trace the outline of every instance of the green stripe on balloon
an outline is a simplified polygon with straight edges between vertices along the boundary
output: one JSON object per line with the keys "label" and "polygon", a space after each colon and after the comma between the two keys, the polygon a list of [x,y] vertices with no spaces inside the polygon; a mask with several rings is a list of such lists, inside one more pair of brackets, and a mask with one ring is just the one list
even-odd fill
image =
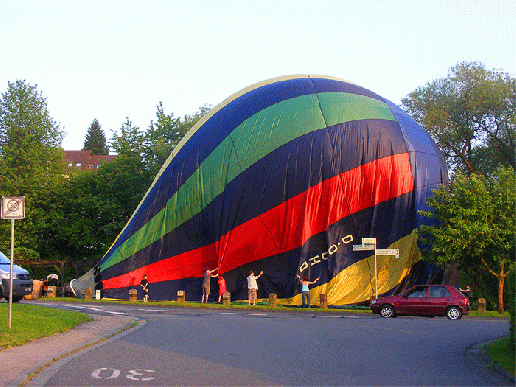
{"label": "green stripe on balloon", "polygon": [[130,237],[105,261],[101,265],[101,270],[105,270],[153,243],[200,212],[217,196],[223,192],[226,185],[243,171],[265,156],[281,146],[299,137],[314,131],[338,124],[352,121],[370,119],[396,120],[386,104],[378,100],[355,94],[329,92],[302,96],[283,101],[260,111],[235,128],[214,150],[168,201],[165,207],[148,222]]}

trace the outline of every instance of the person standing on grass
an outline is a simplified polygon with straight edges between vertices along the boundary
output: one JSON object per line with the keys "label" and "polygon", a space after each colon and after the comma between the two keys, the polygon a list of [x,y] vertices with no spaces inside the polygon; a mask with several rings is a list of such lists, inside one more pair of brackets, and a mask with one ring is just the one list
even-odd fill
{"label": "person standing on grass", "polygon": [[[302,287],[302,307],[305,308],[305,307],[310,308],[310,296],[309,285],[314,284],[319,280],[319,276],[315,281],[310,281],[309,282],[308,277],[305,276],[301,279],[299,275],[300,274],[296,274],[297,278],[300,280]],[[306,299],[306,304],[305,302]]]}
{"label": "person standing on grass", "polygon": [[248,290],[248,304],[251,305],[251,302],[255,305],[257,298],[257,292],[258,288],[257,279],[263,274],[262,270],[259,275],[255,276],[253,271],[251,270],[248,277],[247,276]]}
{"label": "person standing on grass", "polygon": [[201,303],[208,303],[208,299],[210,292],[210,286],[211,278],[214,277],[218,277],[218,274],[213,275],[212,273],[219,269],[218,268],[218,267],[212,270],[206,269],[204,273],[204,276],[202,289],[203,295],[202,293]]}
{"label": "person standing on grass", "polygon": [[221,276],[219,274],[218,280],[219,292],[218,303],[220,303],[224,293],[226,293],[226,286],[225,279]]}
{"label": "person standing on grass", "polygon": [[143,291],[143,300],[144,302],[148,302],[149,293],[148,286],[148,281],[147,276],[145,273],[141,282],[140,285],[142,287]]}

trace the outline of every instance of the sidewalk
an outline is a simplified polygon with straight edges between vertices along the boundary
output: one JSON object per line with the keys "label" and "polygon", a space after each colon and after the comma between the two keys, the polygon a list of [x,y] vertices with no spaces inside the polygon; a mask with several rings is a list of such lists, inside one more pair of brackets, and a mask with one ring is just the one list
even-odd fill
{"label": "sidewalk", "polygon": [[125,316],[108,316],[90,315],[94,320],[83,324],[75,328],[63,333],[40,339],[34,341],[20,346],[9,348],[0,352],[0,387],[17,386],[25,382],[30,375],[49,365],[54,361],[74,351],[95,343],[103,339],[108,338],[119,332],[132,326],[138,319],[133,317]]}

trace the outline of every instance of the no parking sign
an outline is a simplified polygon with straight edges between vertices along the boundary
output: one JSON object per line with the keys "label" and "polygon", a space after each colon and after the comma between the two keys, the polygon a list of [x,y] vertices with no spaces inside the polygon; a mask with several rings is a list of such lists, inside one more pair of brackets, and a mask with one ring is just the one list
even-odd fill
{"label": "no parking sign", "polygon": [[25,216],[25,196],[2,196],[1,211],[1,219],[23,219]]}

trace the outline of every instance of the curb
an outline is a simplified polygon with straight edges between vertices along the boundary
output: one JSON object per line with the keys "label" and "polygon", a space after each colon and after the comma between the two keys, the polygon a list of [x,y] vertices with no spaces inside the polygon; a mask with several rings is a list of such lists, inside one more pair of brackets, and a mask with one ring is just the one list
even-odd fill
{"label": "curb", "polygon": [[467,347],[464,354],[466,360],[474,366],[482,369],[484,374],[489,375],[493,378],[497,379],[498,383],[493,382],[493,385],[499,385],[499,380],[503,378],[507,382],[512,382],[512,386],[516,382],[514,374],[512,375],[493,362],[486,353],[486,349],[489,344],[505,337],[505,336],[486,341],[475,343]]}
{"label": "curb", "polygon": [[481,343],[480,352],[480,356],[485,363],[490,367],[503,376],[514,383],[516,383],[516,377],[505,370],[497,364],[493,362],[493,360],[487,355],[486,350],[488,346],[488,345],[501,339],[502,338],[497,338],[499,339],[495,339],[485,342]]}
{"label": "curb", "polygon": [[131,322],[119,326],[101,336],[71,346],[56,354],[49,356],[42,361],[19,374],[17,378],[10,381],[6,387],[13,386],[23,387],[28,386],[43,386],[59,369],[62,366],[74,358],[88,351],[132,332],[145,325],[147,321],[137,318],[131,318]]}

